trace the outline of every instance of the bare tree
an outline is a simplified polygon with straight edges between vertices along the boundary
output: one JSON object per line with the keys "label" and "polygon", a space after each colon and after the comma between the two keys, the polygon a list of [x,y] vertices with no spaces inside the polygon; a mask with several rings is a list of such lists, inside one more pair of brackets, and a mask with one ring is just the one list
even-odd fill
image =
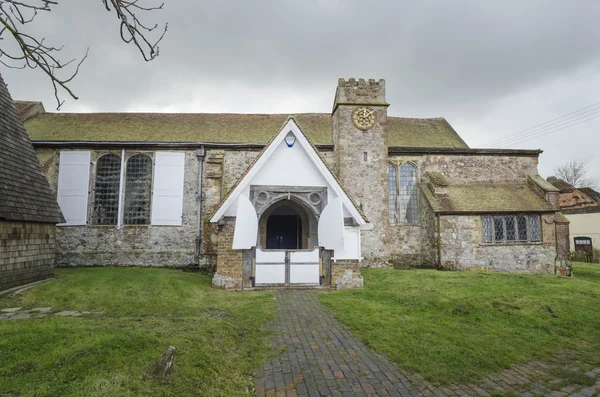
{"label": "bare tree", "polygon": [[598,189],[600,184],[598,180],[588,176],[588,172],[587,165],[583,163],[575,161],[571,161],[562,165],[557,166],[554,170],[557,177],[577,188],[592,187],[590,188]]}
{"label": "bare tree", "polygon": [[[0,0],[0,63],[7,67],[21,69],[27,68],[34,69],[39,69],[49,76],[53,86],[58,108],[65,102],[60,100],[59,88],[64,89],[73,99],[79,99],[71,90],[68,85],[78,74],[80,66],[87,57],[89,48],[80,60],[72,59],[64,62],[59,59],[61,48],[46,43],[46,37],[35,37],[25,31],[27,25],[34,21],[39,12],[44,11],[49,12],[59,4],[59,0]],[[121,39],[126,43],[131,43],[137,47],[145,61],[150,61],[159,55],[159,45],[167,30],[167,24],[156,32],[159,24],[147,25],[141,21],[137,14],[162,9],[163,4],[155,6],[142,5],[143,0],[100,0],[107,11],[115,13],[120,22],[120,31]],[[15,48],[10,48],[12,44],[16,44]]]}

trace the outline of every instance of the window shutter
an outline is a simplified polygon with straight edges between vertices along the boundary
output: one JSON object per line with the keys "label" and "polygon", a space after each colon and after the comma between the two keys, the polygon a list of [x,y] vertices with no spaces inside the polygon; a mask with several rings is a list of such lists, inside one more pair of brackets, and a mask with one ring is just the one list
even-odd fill
{"label": "window shutter", "polygon": [[60,226],[81,225],[86,225],[88,208],[88,197],[90,170],[90,151],[60,151],[58,182],[57,199],[66,221]]}
{"label": "window shutter", "polygon": [[182,225],[183,194],[184,186],[185,153],[175,152],[157,152],[155,156],[154,189],[153,187],[151,225],[165,225],[178,226]]}

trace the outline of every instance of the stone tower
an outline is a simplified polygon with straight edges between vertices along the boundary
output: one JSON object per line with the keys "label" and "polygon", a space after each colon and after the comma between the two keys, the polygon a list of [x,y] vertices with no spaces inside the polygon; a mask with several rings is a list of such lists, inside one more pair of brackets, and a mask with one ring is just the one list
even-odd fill
{"label": "stone tower", "polygon": [[389,240],[388,190],[387,175],[388,153],[387,114],[388,104],[385,97],[385,82],[382,78],[380,81],[349,78],[349,80],[339,79],[332,112],[333,138],[336,173],[342,185],[346,188],[369,219],[372,229],[361,231],[362,255],[366,261],[387,260]]}

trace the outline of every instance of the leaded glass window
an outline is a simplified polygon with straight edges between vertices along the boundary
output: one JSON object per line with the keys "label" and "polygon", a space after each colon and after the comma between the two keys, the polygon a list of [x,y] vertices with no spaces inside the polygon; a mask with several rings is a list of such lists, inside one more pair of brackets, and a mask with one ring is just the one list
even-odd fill
{"label": "leaded glass window", "polygon": [[121,159],[118,155],[108,154],[99,158],[96,165],[96,174],[94,191],[93,212],[93,223],[99,225],[117,225],[119,198],[119,193],[121,166]]}
{"label": "leaded glass window", "polygon": [[400,223],[418,223],[418,208],[417,171],[416,167],[409,163],[405,163],[400,168],[400,179],[399,202],[399,219]]}
{"label": "leaded glass window", "polygon": [[388,164],[388,169],[389,207],[390,223],[397,223],[397,200],[398,196],[397,173],[396,168],[393,164]]}
{"label": "leaded glass window", "polygon": [[483,240],[486,243],[534,242],[541,242],[541,224],[539,215],[505,215],[501,216],[482,216]]}
{"label": "leaded glass window", "polygon": [[131,225],[145,225],[150,223],[150,208],[152,180],[152,159],[148,156],[141,154],[130,157],[127,161],[125,183],[125,199],[123,223]]}

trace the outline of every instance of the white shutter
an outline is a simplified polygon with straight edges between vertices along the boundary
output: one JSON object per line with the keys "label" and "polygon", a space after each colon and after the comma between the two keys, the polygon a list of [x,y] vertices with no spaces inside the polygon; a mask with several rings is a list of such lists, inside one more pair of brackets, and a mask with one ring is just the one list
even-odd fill
{"label": "white shutter", "polygon": [[241,194],[238,198],[238,203],[232,248],[233,249],[249,249],[257,244],[258,228],[258,220],[255,208],[246,195]]}
{"label": "white shutter", "polygon": [[151,225],[165,225],[178,226],[182,225],[183,195],[184,185],[185,153],[179,152],[156,152],[155,157],[154,184],[152,202],[152,206]]}
{"label": "white shutter", "polygon": [[318,224],[318,233],[319,245],[331,250],[344,250],[344,223],[342,201],[339,197],[330,202],[323,210],[320,216]]}
{"label": "white shutter", "polygon": [[88,208],[88,197],[90,170],[90,151],[60,151],[58,180],[57,199],[66,221],[60,226],[81,225],[86,225]]}

